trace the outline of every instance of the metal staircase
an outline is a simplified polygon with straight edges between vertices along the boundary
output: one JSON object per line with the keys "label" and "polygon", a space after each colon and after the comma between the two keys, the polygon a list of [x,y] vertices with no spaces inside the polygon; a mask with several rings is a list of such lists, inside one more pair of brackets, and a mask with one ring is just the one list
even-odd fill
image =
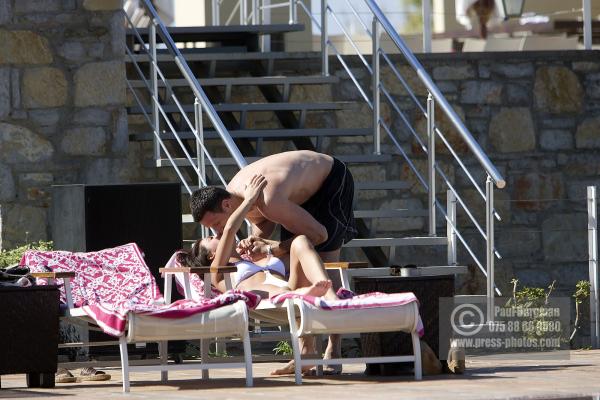
{"label": "metal staircase", "polygon": [[[487,278],[487,298],[492,301],[494,293],[494,259],[499,256],[494,247],[494,219],[499,217],[493,206],[493,188],[505,186],[504,179],[482,150],[424,69],[405,44],[373,0],[345,0],[348,6],[345,11],[354,13],[372,40],[372,55],[363,55],[326,0],[322,1],[321,15],[317,19],[303,0],[265,2],[240,0],[226,22],[239,18],[240,25],[220,25],[219,0],[213,1],[213,26],[186,28],[165,28],[149,0],[140,1],[150,19],[148,29],[137,29],[129,17],[127,56],[128,84],[133,102],[128,110],[130,117],[144,120],[130,136],[131,141],[152,142],[153,151],[152,166],[171,168],[189,195],[196,187],[211,184],[224,185],[241,167],[271,152],[298,149],[322,150],[324,141],[353,137],[372,138],[372,149],[364,154],[332,154],[351,166],[370,165],[382,166],[400,162],[407,166],[426,193],[426,209],[357,209],[355,213],[361,237],[348,243],[345,247],[362,249],[373,266],[387,266],[394,261],[395,248],[403,246],[434,246],[446,249],[447,256],[443,266],[423,266],[429,273],[463,273],[466,268],[458,266],[457,247],[459,242]],[[339,78],[329,74],[330,50],[354,83],[363,100],[373,112],[373,125],[345,129],[332,126],[323,115],[341,110],[359,110],[361,102],[343,102],[326,99],[303,102],[291,102],[296,87],[321,87],[338,83]],[[303,25],[297,23],[298,10],[302,10],[321,31],[322,52],[318,53],[293,53],[260,50],[274,48],[264,39],[267,35],[273,38],[304,29]],[[441,140],[451,158],[482,198],[486,219],[485,223],[479,222],[436,158],[436,140]],[[403,108],[380,80],[380,65],[383,60],[387,63],[427,122],[426,141],[411,124]],[[371,220],[386,218],[401,219],[427,217],[427,231],[418,236],[398,237],[380,237],[368,227]],[[363,88],[342,54],[328,38],[327,27],[332,21],[339,24],[371,78],[370,87]],[[484,172],[485,182],[478,182],[436,124],[435,111],[444,113]],[[417,96],[380,46],[381,31],[387,34],[427,89],[427,100]],[[380,112],[383,101],[404,121],[425,161],[426,171],[422,171],[401,144],[394,129],[381,118]],[[358,194],[376,190],[406,191],[412,184],[387,175],[380,181],[356,181]],[[473,245],[465,240],[457,223],[457,209],[464,213],[485,244],[485,255],[476,254]],[[302,62],[321,63],[321,73],[309,76],[280,75],[277,67],[280,62]],[[261,24],[266,9],[287,6],[289,21],[277,24]],[[373,14],[371,27],[363,22],[355,6],[358,1],[365,4]],[[437,199],[436,180],[445,187],[447,195],[445,200]],[[185,47],[189,42],[204,42],[206,47]],[[183,215],[183,223],[193,223],[191,215]],[[390,144],[382,147],[382,131]],[[445,233],[440,227],[439,220],[445,220]]]}

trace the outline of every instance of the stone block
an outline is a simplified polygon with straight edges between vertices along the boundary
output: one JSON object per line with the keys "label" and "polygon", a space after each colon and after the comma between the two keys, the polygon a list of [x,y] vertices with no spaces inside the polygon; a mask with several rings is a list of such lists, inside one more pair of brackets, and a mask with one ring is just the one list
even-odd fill
{"label": "stone block", "polygon": [[58,107],[62,106],[66,103],[68,95],[68,85],[64,74],[61,69],[50,67],[35,68],[27,69],[23,72],[22,94],[23,105],[28,108],[35,108]]}
{"label": "stone block", "polygon": [[507,103],[514,106],[519,105],[531,105],[532,96],[530,90],[530,89],[520,84],[507,84],[506,91]]}
{"label": "stone block", "polygon": [[115,58],[119,59],[122,55],[126,53],[125,47],[126,39],[126,30],[122,13],[118,12],[110,19],[110,23],[109,25],[111,41],[112,54]]}
{"label": "stone block", "polygon": [[110,122],[111,118],[111,113],[105,109],[101,108],[91,108],[80,109],[76,110],[73,115],[73,122],[78,125],[104,126],[108,126]]}
{"label": "stone block", "polygon": [[47,205],[51,198],[51,186],[54,182],[54,176],[50,173],[39,173],[24,173],[19,175],[19,180],[20,196],[28,201],[33,201],[42,202],[42,204]]}
{"label": "stone block", "polygon": [[536,259],[539,255],[541,248],[541,233],[529,229],[521,228],[515,228],[513,229],[507,229],[499,230],[496,234],[496,246],[499,250],[503,258],[519,258],[520,260],[527,259]]}
{"label": "stone block", "polygon": [[41,240],[48,241],[47,228],[48,219],[47,212],[47,208],[11,203],[0,204],[0,225],[2,229],[0,232],[0,249],[10,249],[28,242],[33,242]]}
{"label": "stone block", "polygon": [[31,121],[41,127],[52,126],[58,124],[61,118],[62,114],[61,110],[57,109],[37,109],[35,110],[31,110],[28,114]]}
{"label": "stone block", "polygon": [[540,139],[540,145],[542,149],[547,150],[553,151],[558,150],[567,150],[573,148],[573,136],[571,132],[567,130],[561,130],[557,129],[555,130],[546,130],[541,132]]}
{"label": "stone block", "polygon": [[9,201],[13,200],[16,195],[16,188],[12,173],[12,171],[10,167],[4,164],[0,163],[0,201]]}
{"label": "stone block", "polygon": [[502,99],[503,86],[501,83],[490,81],[467,81],[462,84],[460,98],[462,103],[469,104],[502,104]]}
{"label": "stone block", "polygon": [[564,160],[560,160],[562,166],[561,170],[570,176],[576,177],[593,176],[600,176],[600,155],[592,153],[578,153],[566,155]]}
{"label": "stone block", "polygon": [[9,67],[0,68],[0,119],[4,119],[10,114],[11,110],[11,71]]}
{"label": "stone block", "polygon": [[[477,222],[483,226],[485,223],[485,201],[476,189],[471,185],[469,188],[457,191],[459,195]],[[504,190],[496,189],[494,192],[494,207],[496,211],[502,219],[502,221],[510,221],[511,217],[511,211],[510,192],[504,188]],[[459,227],[471,226],[472,222],[469,216],[461,210],[457,212],[457,218]],[[446,196],[439,199],[445,206]],[[457,209],[460,210],[462,206],[458,202]],[[485,189],[482,184],[482,185],[485,195]]]}
{"label": "stone block", "polygon": [[587,96],[591,99],[600,99],[600,80],[590,80],[585,83],[585,89]]}
{"label": "stone block", "polygon": [[[416,174],[407,163],[403,163],[400,172],[400,179],[411,184],[411,192],[417,194],[422,194],[428,192],[421,183]],[[442,171],[451,183],[455,181],[455,172],[453,164],[437,160],[437,162]],[[427,160],[413,160],[413,163],[416,169],[426,182],[427,180]],[[442,183],[442,179],[438,171],[436,169],[436,193],[444,193],[447,189],[446,185]]]}
{"label": "stone block", "polygon": [[569,180],[568,183],[567,193],[569,199],[573,200],[573,204],[579,204],[582,209],[586,206],[587,192],[587,186],[593,186],[600,187],[600,178],[596,177],[595,179],[585,179]]}
{"label": "stone block", "polygon": [[81,107],[124,104],[126,99],[125,92],[125,69],[123,61],[109,61],[107,62],[90,63],[83,66],[75,73],[75,106]]}
{"label": "stone block", "polygon": [[577,124],[577,120],[574,118],[543,118],[541,122],[541,126],[545,128],[556,129],[566,129],[575,128]]}
{"label": "stone block", "polygon": [[583,121],[578,127],[576,133],[576,148],[600,148],[600,117],[595,117],[593,118],[589,118]]}
{"label": "stone block", "polygon": [[[335,111],[337,122],[337,127],[342,129],[347,128],[355,128],[359,127],[364,128],[372,126],[373,117],[373,113],[370,107],[365,103],[360,103],[356,109],[346,109]],[[388,103],[381,103],[380,112],[380,117],[389,127],[391,122],[391,109]]]}
{"label": "stone block", "polygon": [[85,54],[85,50],[84,46],[81,42],[75,41],[67,41],[61,45],[58,51],[59,55],[68,61],[76,62],[80,62]]}
{"label": "stone block", "polygon": [[293,103],[298,102],[325,102],[332,101],[332,89],[331,85],[293,85],[290,93],[290,97],[289,101]]}
{"label": "stone block", "polygon": [[583,72],[594,72],[600,70],[600,63],[596,62],[584,61],[576,61],[572,63],[572,68],[574,71]]}
{"label": "stone block", "polygon": [[21,30],[16,31],[0,30],[0,42],[3,46],[0,46],[0,64],[50,64],[53,60],[52,53],[46,38],[34,32]]}
{"label": "stone block", "polygon": [[118,10],[122,9],[123,5],[123,0],[83,0],[83,6],[85,10],[92,11],[105,11]]}
{"label": "stone block", "polygon": [[556,199],[563,199],[565,190],[563,179],[561,173],[540,173],[532,172],[522,175],[515,175],[511,176],[511,182],[509,188],[512,188],[513,199],[517,201],[513,204],[514,208],[531,211],[537,211],[549,208],[557,204],[547,200]]}
{"label": "stone block", "polygon": [[49,141],[24,127],[5,123],[0,123],[0,158],[3,162],[11,164],[15,163],[32,162],[38,162],[47,160],[51,158],[54,152],[52,145]]}
{"label": "stone block", "polygon": [[460,80],[471,79],[476,77],[476,71],[471,65],[467,64],[460,65],[446,65],[435,67],[433,70],[433,78],[436,80]]}
{"label": "stone block", "polygon": [[10,22],[12,19],[12,0],[0,0],[0,25],[6,24]]}
{"label": "stone block", "polygon": [[[382,63],[380,74],[380,80],[390,94],[402,96],[408,96],[408,92],[393,70],[386,63]],[[410,67],[405,65],[396,66],[397,71],[404,80],[413,93],[418,96],[427,96],[428,92],[426,88],[422,83],[414,70]],[[366,85],[365,88],[371,87],[370,85]]]}
{"label": "stone block", "polygon": [[535,106],[537,110],[553,114],[572,113],[581,113],[583,110],[583,101],[584,95],[582,86],[576,74],[572,71],[565,67],[559,66],[545,66],[538,68],[535,79],[534,94]]}
{"label": "stone block", "polygon": [[516,78],[528,78],[533,76],[534,72],[534,68],[532,63],[495,63],[490,66],[491,72],[503,78],[515,79]]}
{"label": "stone block", "polygon": [[588,245],[587,240],[587,214],[581,213],[561,214],[552,215],[542,222],[543,251],[545,260],[555,262],[570,262],[587,260],[588,253],[587,249]]}
{"label": "stone block", "polygon": [[491,119],[489,131],[489,139],[491,143],[497,151],[505,153],[531,151],[535,149],[536,139],[533,121],[529,108],[521,107],[503,108],[496,114]]}
{"label": "stone block", "polygon": [[[439,106],[435,108],[435,118],[436,126],[440,131],[448,142],[454,151],[459,154],[466,154],[469,150],[468,146],[459,134],[454,125]],[[415,121],[414,126],[417,133],[425,144],[427,143],[427,120],[421,112],[418,112]],[[436,136],[436,153],[445,154],[450,154],[450,152],[439,136]],[[465,113],[462,107],[458,105],[451,105],[463,123],[465,122]],[[420,151],[420,147],[417,142],[413,142],[413,151],[416,152]]]}
{"label": "stone block", "polygon": [[106,153],[107,139],[104,128],[98,127],[83,127],[79,128],[74,128],[66,131],[61,143],[61,149],[66,153],[72,155],[78,155],[91,156],[102,155]]}
{"label": "stone block", "polygon": [[15,13],[21,14],[30,13],[52,12],[61,11],[62,0],[17,0],[14,7]]}
{"label": "stone block", "polygon": [[111,149],[114,154],[127,154],[129,141],[127,118],[127,114],[124,109],[120,109],[113,112],[112,115],[112,145]]}
{"label": "stone block", "polygon": [[11,68],[11,97],[12,95],[11,103],[13,109],[17,109],[21,107],[21,88],[20,79],[21,71],[16,68]]}

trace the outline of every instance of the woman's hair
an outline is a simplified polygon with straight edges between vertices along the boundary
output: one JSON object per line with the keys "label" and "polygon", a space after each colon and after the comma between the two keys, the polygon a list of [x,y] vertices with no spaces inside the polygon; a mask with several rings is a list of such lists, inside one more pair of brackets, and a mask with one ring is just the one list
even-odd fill
{"label": "woman's hair", "polygon": [[209,249],[202,245],[201,242],[202,239],[199,239],[194,242],[190,251],[186,251],[184,250],[179,252],[176,257],[177,262],[183,267],[195,267],[210,266],[211,260],[209,259],[210,253]]}

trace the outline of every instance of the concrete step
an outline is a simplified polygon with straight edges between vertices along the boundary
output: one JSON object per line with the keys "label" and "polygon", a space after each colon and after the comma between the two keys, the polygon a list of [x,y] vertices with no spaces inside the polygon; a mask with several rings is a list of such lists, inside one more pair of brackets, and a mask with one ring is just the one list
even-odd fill
{"label": "concrete step", "polygon": [[[391,155],[380,155],[368,154],[366,155],[344,155],[336,156],[339,160],[349,164],[372,163],[379,163],[391,161],[392,157]],[[234,159],[229,157],[223,158],[217,157],[213,159],[217,167],[222,166],[233,166],[237,165]],[[155,165],[150,161],[145,163],[146,166],[166,167],[173,167],[169,159],[157,159]],[[178,166],[192,166],[187,158],[174,158],[173,161]],[[248,164],[258,160],[262,157],[245,157]],[[207,161],[207,166],[212,166]]]}
{"label": "concrete step", "polygon": [[[327,76],[318,75],[314,76],[276,76],[254,77],[209,78],[198,79],[198,83],[202,86],[243,86],[266,85],[301,85],[324,84],[334,84],[339,82],[339,78],[335,76]],[[186,79],[168,79],[167,82],[170,87],[186,87],[190,85]],[[145,81],[132,79],[129,82],[133,88],[147,88]],[[165,83],[161,80],[158,80],[158,87],[166,87]]]}
{"label": "concrete step", "polygon": [[[230,130],[229,132],[232,138],[256,139],[261,138],[267,140],[285,140],[289,138],[300,137],[321,137],[354,136],[372,136],[372,128],[354,128],[350,129],[332,128],[313,128],[307,129],[303,128],[301,129],[258,129]],[[142,132],[144,133],[130,134],[130,141],[150,141],[154,139],[154,134],[151,132]],[[213,129],[204,131],[204,140],[220,139],[220,135]],[[190,131],[178,132],[178,137],[183,140],[191,140],[195,139],[195,135]],[[175,135],[170,132],[165,132],[160,135],[161,140],[175,140]]]}
{"label": "concrete step", "polygon": [[392,238],[378,238],[358,239],[354,239],[344,245],[344,247],[385,247],[408,246],[428,246],[447,245],[447,237],[431,237],[427,236],[425,237],[414,237]]}
{"label": "concrete step", "polygon": [[[182,54],[188,62],[232,61],[258,61],[265,60],[269,61],[274,60],[297,60],[302,61],[308,59],[320,59],[320,53],[314,52],[236,52],[216,53],[194,52],[185,49],[181,49]],[[146,63],[150,61],[148,55],[144,53],[142,54],[133,54],[133,61],[129,56],[125,56],[125,63],[131,63],[134,61],[138,63]],[[157,58],[159,62],[172,62],[174,57],[169,54],[157,54]]]}
{"label": "concrete step", "polygon": [[[300,103],[278,102],[272,103],[232,103],[214,104],[213,106],[216,112],[265,112],[288,111],[331,111],[347,109],[355,109],[358,103],[352,102],[336,102],[314,103]],[[153,107],[149,106],[140,107],[136,105],[127,108],[129,114],[135,115],[136,114],[151,113]],[[178,105],[163,105],[162,108],[165,113],[180,113]],[[194,104],[181,105],[181,107],[185,113],[194,113]]]}

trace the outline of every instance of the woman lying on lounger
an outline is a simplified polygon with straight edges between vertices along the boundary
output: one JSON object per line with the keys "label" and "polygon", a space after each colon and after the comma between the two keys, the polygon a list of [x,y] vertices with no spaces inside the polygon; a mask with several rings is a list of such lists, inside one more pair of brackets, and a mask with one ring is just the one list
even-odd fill
{"label": "woman lying on lounger", "polygon": [[[255,263],[245,259],[243,246],[236,246],[235,235],[241,226],[247,213],[260,196],[267,182],[263,175],[254,175],[245,190],[243,203],[229,217],[220,238],[212,236],[196,241],[192,247],[191,252],[182,252],[178,254],[177,260],[181,266],[214,266],[235,265],[238,269],[233,278],[233,287],[237,289],[256,292],[265,297],[271,297],[278,294],[291,291],[302,294],[334,300],[338,299],[327,276],[320,257],[307,237],[302,235],[296,237],[291,244],[289,256],[289,280],[285,280],[285,265],[280,259],[271,256],[260,260]],[[226,291],[225,281],[222,273],[212,274],[212,285],[222,292]],[[274,374],[293,373],[293,363],[283,368],[272,373]],[[308,343],[303,353],[308,353],[314,351],[314,343]],[[302,369],[309,370],[310,366]]]}
{"label": "woman lying on lounger", "polygon": [[[267,257],[255,262],[244,259],[242,248],[236,245],[235,235],[241,226],[247,213],[259,197],[267,183],[263,175],[255,175],[245,189],[243,202],[228,219],[221,238],[212,236],[196,241],[190,253],[181,252],[177,259],[181,265],[192,266],[214,266],[235,265],[238,269],[233,278],[233,287],[242,290],[257,292],[264,297],[270,297],[284,292],[293,291],[297,293],[330,299],[338,299],[334,291],[323,267],[323,263],[307,237],[302,235],[296,237],[291,244],[289,258],[289,279],[285,281],[286,271],[283,261],[275,257]],[[224,276],[221,272],[212,275],[212,285],[222,292],[226,291]]]}

